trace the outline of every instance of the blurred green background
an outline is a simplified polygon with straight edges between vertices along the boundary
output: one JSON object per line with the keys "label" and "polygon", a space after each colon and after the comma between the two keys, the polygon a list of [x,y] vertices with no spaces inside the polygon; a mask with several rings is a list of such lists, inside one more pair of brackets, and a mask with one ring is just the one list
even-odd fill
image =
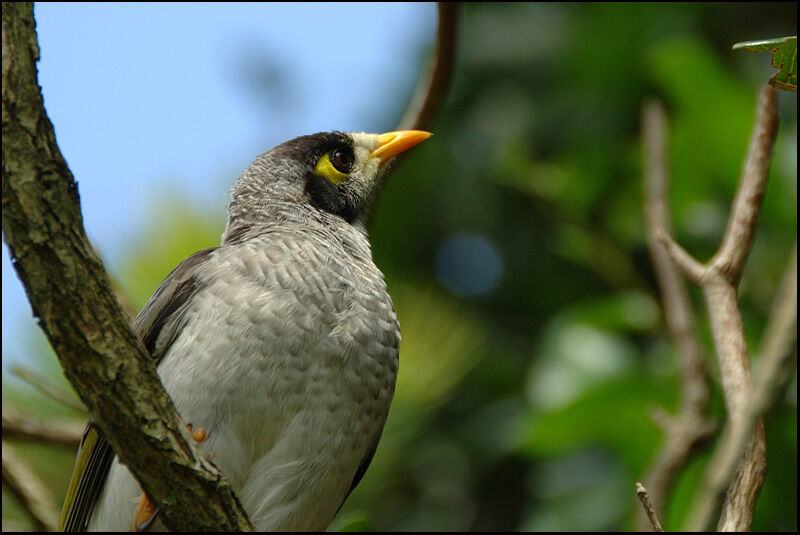
{"label": "blurred green background", "polygon": [[[643,477],[664,437],[649,416],[658,405],[674,411],[678,392],[677,357],[665,327],[643,232],[640,110],[647,97],[661,97],[670,117],[671,210],[676,238],[701,261],[710,257],[720,240],[747,146],[758,87],[774,73],[767,56],[729,50],[735,42],[796,34],[796,4],[514,4],[464,4],[455,79],[448,99],[431,129],[436,135],[413,152],[391,178],[380,201],[371,231],[375,261],[385,274],[403,328],[400,374],[389,420],[373,464],[332,525],[332,530],[635,530],[635,481]],[[755,354],[780,276],[797,235],[797,94],[780,93],[780,128],[758,235],[741,284],[741,306],[751,352]],[[216,244],[224,224],[224,207],[195,204],[180,190],[156,192],[148,232],[132,238],[127,258],[114,276],[136,307],[140,307],[175,264],[196,250]],[[797,531],[797,377],[766,419],[769,470],[752,527],[756,531]],[[62,503],[75,452],[14,442]],[[678,482],[662,522],[667,530],[680,528],[713,444],[692,459]],[[27,387],[4,379],[3,403],[45,419],[81,417]],[[47,346],[33,341],[37,369],[66,385]],[[3,488],[3,529],[26,528],[27,520]],[[698,331],[717,381],[705,313],[698,313]],[[403,112],[405,99],[378,118],[389,130]],[[712,417],[721,422],[724,415],[718,384],[712,385]],[[702,298],[690,290],[697,311],[702,311]]]}

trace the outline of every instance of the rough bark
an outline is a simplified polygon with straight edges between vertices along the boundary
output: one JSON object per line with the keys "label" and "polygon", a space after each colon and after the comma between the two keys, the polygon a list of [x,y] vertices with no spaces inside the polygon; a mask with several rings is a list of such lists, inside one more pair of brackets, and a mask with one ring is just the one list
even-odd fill
{"label": "rough bark", "polygon": [[66,375],[121,460],[132,470],[152,501],[160,506],[165,524],[171,529],[184,531],[253,529],[229,484],[193,444],[172,403],[158,379],[154,365],[138,338],[133,334],[103,266],[84,233],[77,186],[57,146],[52,125],[46,114],[37,80],[38,48],[32,4],[2,3],[2,226],[15,268],[24,285],[35,316],[58,357]]}

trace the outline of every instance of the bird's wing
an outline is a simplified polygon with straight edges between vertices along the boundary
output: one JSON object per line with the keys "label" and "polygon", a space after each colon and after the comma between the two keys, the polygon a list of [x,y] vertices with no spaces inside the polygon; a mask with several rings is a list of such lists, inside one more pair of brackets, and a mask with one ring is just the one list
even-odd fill
{"label": "bird's wing", "polygon": [[362,479],[370,465],[376,452],[383,429],[383,425],[381,425],[373,443],[368,449],[357,469],[354,475],[352,482],[339,507],[337,513],[343,506],[347,499]]}
{"label": "bird's wing", "polygon": [[178,333],[178,322],[170,322],[166,329],[168,321],[189,299],[197,289],[199,282],[195,275],[197,270],[218,247],[214,247],[196,252],[178,265],[165,279],[138,314],[132,325],[134,331],[141,339],[151,356],[159,363]]}
{"label": "bird's wing", "polygon": [[[140,338],[150,354],[158,363],[176,337],[178,330],[178,322],[167,321],[187,302],[197,289],[198,281],[195,275],[197,270],[217,248],[210,248],[195,253],[179,264],[165,279],[138,314],[132,325],[134,331]],[[85,531],[93,509],[101,491],[114,457],[114,452],[90,418],[82,440],[72,477],[68,489],[59,524],[59,531]]]}
{"label": "bird's wing", "polygon": [[58,527],[60,531],[68,532],[85,531],[87,526],[91,511],[102,487],[104,479],[113,459],[113,451],[109,444],[100,436],[97,428],[91,422],[85,430],[71,480],[68,489]]}
{"label": "bird's wing", "polygon": [[349,496],[364,476],[376,452],[380,436],[380,432],[374,443],[367,451],[355,473],[349,489],[345,495],[337,511],[337,514],[344,504]]}

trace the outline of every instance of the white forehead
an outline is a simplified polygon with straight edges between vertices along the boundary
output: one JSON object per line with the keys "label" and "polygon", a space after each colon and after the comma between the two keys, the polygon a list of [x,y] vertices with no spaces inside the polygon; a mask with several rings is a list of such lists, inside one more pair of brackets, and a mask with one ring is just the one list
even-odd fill
{"label": "white forehead", "polygon": [[354,145],[356,150],[360,149],[371,152],[378,146],[380,135],[362,132],[358,133],[348,133],[354,139]]}
{"label": "white forehead", "polygon": [[371,153],[378,147],[380,134],[374,134],[362,132],[358,133],[349,133],[354,142],[354,147],[355,165],[350,175],[367,175],[362,178],[369,180],[376,173],[380,163],[378,159],[374,158],[370,158]]}

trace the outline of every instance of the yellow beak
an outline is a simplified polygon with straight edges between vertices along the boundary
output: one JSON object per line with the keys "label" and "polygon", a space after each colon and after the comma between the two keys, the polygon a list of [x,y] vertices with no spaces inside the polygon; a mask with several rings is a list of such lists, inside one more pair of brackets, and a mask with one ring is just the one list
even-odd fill
{"label": "yellow beak", "polygon": [[379,159],[382,164],[392,157],[408,149],[433,135],[428,132],[416,130],[406,130],[404,131],[397,131],[381,134],[378,139],[378,145],[371,154],[370,157]]}

